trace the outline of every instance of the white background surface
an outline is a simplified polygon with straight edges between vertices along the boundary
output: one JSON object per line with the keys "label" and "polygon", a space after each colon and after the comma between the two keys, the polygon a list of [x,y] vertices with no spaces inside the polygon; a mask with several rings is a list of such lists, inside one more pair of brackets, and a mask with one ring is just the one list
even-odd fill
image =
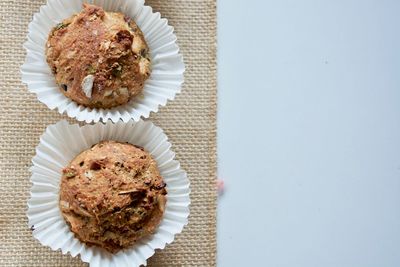
{"label": "white background surface", "polygon": [[225,180],[226,191],[219,201],[218,228],[218,267],[242,266],[334,267],[400,266],[400,1],[320,1],[302,0],[248,1],[218,0],[218,63],[219,89],[218,132],[219,176]]}

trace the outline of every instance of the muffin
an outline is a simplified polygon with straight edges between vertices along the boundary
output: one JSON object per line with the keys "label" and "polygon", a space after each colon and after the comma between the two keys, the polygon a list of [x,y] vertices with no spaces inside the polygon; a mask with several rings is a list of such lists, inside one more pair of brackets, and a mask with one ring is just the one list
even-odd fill
{"label": "muffin", "polygon": [[140,94],[143,89],[145,80],[150,76],[150,66],[149,49],[142,33],[133,20],[120,13],[106,12],[100,7],[83,3],[83,10],[69,18],[64,20],[51,30],[46,45],[46,59],[55,77],[56,82],[64,95],[77,103],[90,108],[110,108],[127,103],[131,99]]}
{"label": "muffin", "polygon": [[131,246],[140,239],[153,233],[162,220],[166,202],[166,185],[161,177],[155,161],[143,148],[126,143],[111,141],[103,141],[84,151],[74,158],[67,167],[63,169],[60,188],[60,197],[59,204],[62,215],[72,231],[78,239],[87,244],[101,247],[112,253]]}

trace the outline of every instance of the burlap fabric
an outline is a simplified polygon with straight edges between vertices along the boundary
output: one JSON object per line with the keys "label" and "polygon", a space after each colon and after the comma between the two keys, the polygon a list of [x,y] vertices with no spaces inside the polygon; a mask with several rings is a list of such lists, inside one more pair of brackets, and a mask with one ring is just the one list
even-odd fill
{"label": "burlap fabric", "polygon": [[[215,0],[154,0],[145,2],[168,19],[174,27],[186,65],[185,82],[182,93],[149,119],[162,127],[169,137],[178,160],[187,172],[191,182],[191,213],[188,226],[176,237],[174,242],[165,249],[156,253],[148,262],[150,266],[214,266],[216,261],[216,194],[215,189],[216,157],[215,143],[216,133],[216,50],[215,46],[216,24],[216,7]],[[21,83],[19,69],[25,58],[25,52],[22,45],[26,37],[28,24],[44,0],[1,0],[0,45],[0,149],[1,153],[0,172],[0,266],[86,266],[80,260],[43,246],[33,238],[27,226],[26,205],[31,185],[29,181],[31,160],[40,136],[47,126],[67,117],[50,110],[38,101],[34,95],[28,92],[26,86]]]}

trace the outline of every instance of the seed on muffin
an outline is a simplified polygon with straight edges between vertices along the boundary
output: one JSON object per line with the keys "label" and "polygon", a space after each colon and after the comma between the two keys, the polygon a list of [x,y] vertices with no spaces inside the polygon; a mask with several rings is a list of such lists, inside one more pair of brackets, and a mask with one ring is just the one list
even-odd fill
{"label": "seed on muffin", "polygon": [[[47,61],[63,94],[77,103],[90,108],[110,108],[127,103],[142,92],[144,84],[151,72],[151,66],[148,46],[141,31],[133,20],[120,13],[106,12],[100,7],[83,3],[83,10],[55,26],[50,33],[46,45],[46,53]],[[123,93],[119,92],[120,88],[124,88]]]}

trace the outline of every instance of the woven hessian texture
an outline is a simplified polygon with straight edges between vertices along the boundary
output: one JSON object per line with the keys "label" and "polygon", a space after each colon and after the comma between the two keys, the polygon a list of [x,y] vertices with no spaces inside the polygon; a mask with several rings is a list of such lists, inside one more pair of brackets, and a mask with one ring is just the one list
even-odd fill
{"label": "woven hessian texture", "polygon": [[[185,80],[182,93],[150,118],[155,124],[163,128],[171,141],[177,158],[188,174],[191,184],[191,212],[188,226],[176,237],[174,242],[148,260],[148,266],[216,266],[216,197],[215,186],[216,164],[216,53],[215,41],[216,31],[216,0],[153,0],[145,2],[169,20],[170,25],[174,26],[186,67]],[[59,115],[57,111],[52,111],[38,101],[34,95],[28,92],[27,87],[21,83],[19,69],[25,58],[25,52],[22,45],[26,38],[28,24],[44,1],[14,0],[1,0],[0,45],[0,161],[0,266],[86,266],[81,260],[43,246],[33,238],[27,223],[26,213],[30,187],[29,183],[31,160],[40,136],[48,125],[67,117]]]}

